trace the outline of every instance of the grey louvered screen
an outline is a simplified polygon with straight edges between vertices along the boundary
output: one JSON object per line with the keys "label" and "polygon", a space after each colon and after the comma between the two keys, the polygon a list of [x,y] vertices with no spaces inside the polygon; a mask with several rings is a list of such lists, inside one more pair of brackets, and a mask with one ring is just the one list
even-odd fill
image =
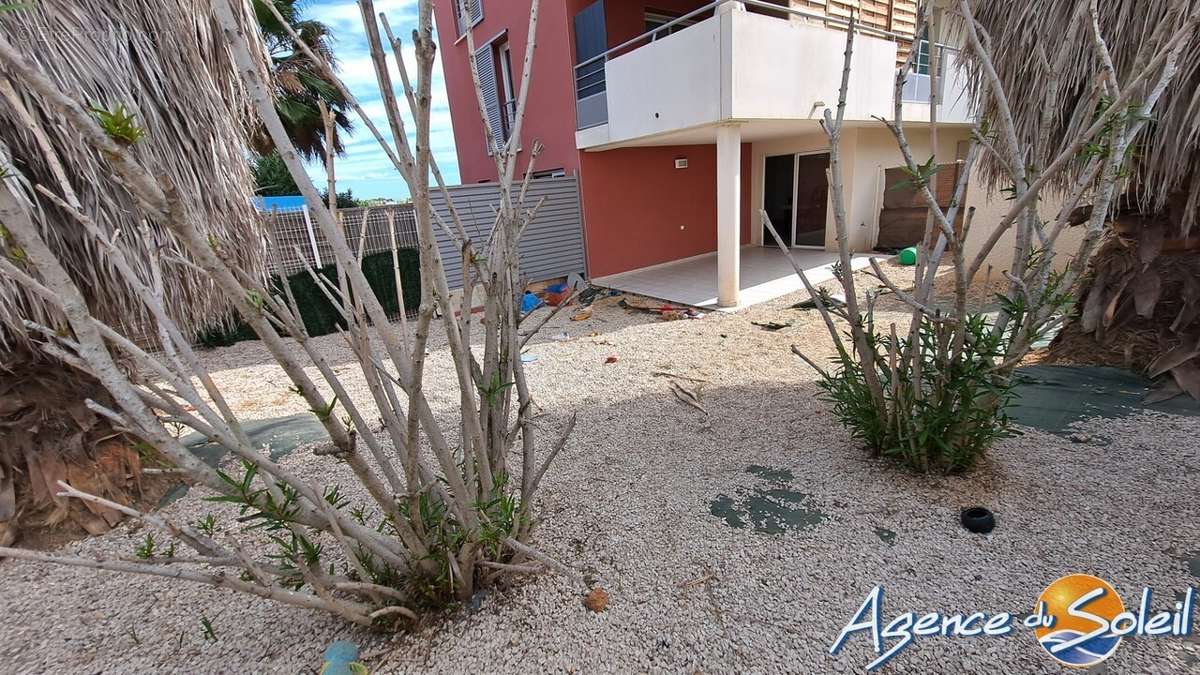
{"label": "grey louvered screen", "polygon": [[[480,84],[491,130],[496,143],[502,145],[504,141],[503,132],[502,111],[499,99],[499,93],[497,85],[493,45],[489,43],[476,51],[476,61],[480,79]],[[486,150],[491,154],[492,147]]]}
{"label": "grey louvered screen", "polygon": [[[585,274],[584,242],[576,176],[571,177],[538,179],[531,182],[525,204],[531,207],[544,197],[545,201],[523,236],[520,245],[520,274],[532,282],[565,276],[571,273]],[[475,242],[485,243],[495,218],[495,210],[499,202],[499,188],[495,182],[448,187],[449,192],[469,234]],[[462,253],[438,227],[439,247],[451,287],[462,287]],[[447,224],[452,223],[440,189],[432,192],[433,207]]]}

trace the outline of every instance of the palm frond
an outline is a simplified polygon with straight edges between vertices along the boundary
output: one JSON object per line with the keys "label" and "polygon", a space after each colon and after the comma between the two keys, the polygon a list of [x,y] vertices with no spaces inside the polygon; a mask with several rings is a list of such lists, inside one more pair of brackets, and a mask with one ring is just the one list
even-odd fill
{"label": "palm frond", "polygon": [[[142,163],[170,179],[183,198],[188,215],[252,274],[261,266],[260,222],[252,206],[253,183],[246,159],[249,135],[257,124],[207,0],[149,3],[138,0],[114,0],[85,9],[77,3],[43,2],[0,16],[0,32],[78,103],[94,109],[108,131],[121,135]],[[31,216],[87,295],[94,315],[133,336],[150,321],[142,305],[95,242],[85,236],[72,216],[32,190],[39,184],[67,199],[70,192],[107,233],[121,232],[117,242],[149,279],[149,250],[157,250],[166,258],[187,256],[173,236],[153,221],[143,233],[138,206],[115,177],[107,158],[94,151],[70,125],[60,123],[59,111],[21,85],[21,74],[0,69],[0,123],[0,165],[5,171],[4,188],[21,194]],[[229,304],[205,276],[186,264],[163,263],[166,303],[183,326],[195,331],[226,315]],[[0,274],[0,350],[29,348],[23,318],[58,327],[62,322],[42,300]],[[66,186],[57,179],[55,163],[42,152],[30,127],[41,130],[56,160],[65,170]],[[7,252],[0,236],[0,256]]]}
{"label": "palm frond", "polygon": [[[1090,123],[1101,98],[1094,91],[1098,62],[1091,42],[1088,12],[1077,14],[1078,0],[1051,2],[1040,0],[1006,0],[1002,2],[974,1],[973,11],[992,42],[992,58],[1012,108],[1021,142],[1034,147],[1043,110],[1050,109],[1052,124],[1047,144],[1035,148],[1035,163],[1043,166],[1074,137],[1079,128]],[[1200,190],[1200,181],[1194,178],[1195,168],[1200,165],[1200,36],[1194,36],[1179,57],[1179,70],[1160,102],[1154,119],[1133,150],[1131,196],[1140,208],[1161,212]],[[1165,0],[1101,0],[1098,5],[1101,32],[1112,54],[1119,81],[1126,83],[1141,66],[1135,61],[1143,46],[1154,40],[1159,25],[1179,25],[1180,16],[1171,12],[1176,3]],[[1060,45],[1067,46],[1065,67],[1055,69],[1063,87],[1059,105],[1049,104],[1046,61],[1053,61]],[[962,54],[973,81],[980,81],[980,59],[967,47]],[[982,165],[984,176],[996,187],[1001,187],[1003,170],[986,160]],[[1060,189],[1078,177],[1066,171],[1057,183]],[[1184,11],[1195,8],[1199,0],[1184,2]],[[1174,217],[1190,224],[1197,214]]]}

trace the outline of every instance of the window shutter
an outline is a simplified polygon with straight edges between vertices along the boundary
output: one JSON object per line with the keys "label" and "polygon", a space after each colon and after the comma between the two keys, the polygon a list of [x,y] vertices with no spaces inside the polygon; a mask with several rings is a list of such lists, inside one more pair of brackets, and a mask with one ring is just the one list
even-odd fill
{"label": "window shutter", "polygon": [[[488,43],[477,50],[475,55],[485,107],[490,128],[497,143],[503,144],[505,140],[503,133],[502,113],[496,79],[496,72],[492,44]],[[490,155],[492,148],[487,148]]]}
{"label": "window shutter", "polygon": [[[454,11],[459,35],[464,34],[468,27],[472,27],[479,23],[483,18],[482,0],[451,0],[454,5]],[[460,1],[466,4],[469,17],[469,21],[464,20]]]}

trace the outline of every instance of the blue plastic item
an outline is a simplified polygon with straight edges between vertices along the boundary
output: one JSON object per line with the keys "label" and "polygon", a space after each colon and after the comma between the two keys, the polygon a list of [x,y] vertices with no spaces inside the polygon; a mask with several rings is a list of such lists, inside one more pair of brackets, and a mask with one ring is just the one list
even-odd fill
{"label": "blue plastic item", "polygon": [[359,655],[359,648],[355,643],[344,640],[332,642],[324,653],[324,662],[320,671],[321,675],[359,675],[368,672],[366,666],[358,661]]}
{"label": "blue plastic item", "polygon": [[522,300],[522,313],[525,314],[534,310],[543,305],[542,300],[536,295],[530,291],[526,291]]}
{"label": "blue plastic item", "polygon": [[559,283],[546,287],[546,292],[551,293],[562,293],[567,291],[569,287],[566,283]]}

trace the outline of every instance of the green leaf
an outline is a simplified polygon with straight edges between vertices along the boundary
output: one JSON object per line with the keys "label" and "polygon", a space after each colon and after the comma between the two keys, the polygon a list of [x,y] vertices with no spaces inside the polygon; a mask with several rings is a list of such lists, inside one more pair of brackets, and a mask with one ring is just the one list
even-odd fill
{"label": "green leaf", "polygon": [[124,104],[118,104],[114,109],[110,110],[97,106],[92,106],[91,110],[107,135],[114,140],[126,145],[132,145],[146,136],[146,132],[137,123],[133,113],[125,108]]}
{"label": "green leaf", "polygon": [[211,620],[205,616],[201,616],[202,635],[206,641],[217,642],[218,638],[216,634]]}

